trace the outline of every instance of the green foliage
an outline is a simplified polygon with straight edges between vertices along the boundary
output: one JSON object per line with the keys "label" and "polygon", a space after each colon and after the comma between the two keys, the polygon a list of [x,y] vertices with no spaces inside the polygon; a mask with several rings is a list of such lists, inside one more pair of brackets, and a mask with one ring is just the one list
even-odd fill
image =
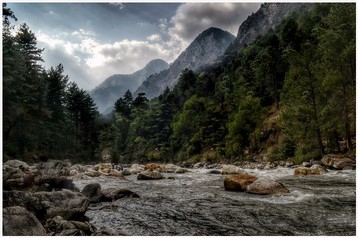
{"label": "green foliage", "polygon": [[302,145],[300,146],[298,146],[295,153],[294,162],[296,164],[301,164],[304,162],[308,162],[311,160],[316,160],[321,158],[321,154],[319,148],[310,146]]}
{"label": "green foliage", "polygon": [[[101,134],[107,135],[108,139],[101,142],[100,148],[110,146],[120,158],[130,161],[134,159],[152,160],[181,161],[185,160],[214,162],[223,158],[234,159],[250,159],[255,154],[267,151],[268,158],[272,161],[295,157],[297,162],[320,158],[324,153],[332,151],[341,152],[341,142],[346,140],[346,149],[352,150],[352,139],[355,134],[355,45],[355,4],[316,4],[312,11],[293,15],[283,20],[277,28],[258,38],[250,45],[243,48],[235,58],[197,72],[184,69],[172,91],[168,88],[158,97],[148,102],[143,94],[132,100],[119,99],[115,106],[117,113],[128,120],[118,120],[118,114],[109,124],[114,127],[107,127]],[[276,114],[272,118],[268,112],[274,108]]]}
{"label": "green foliage", "polygon": [[21,24],[15,35],[11,34],[13,28],[10,24],[10,19],[16,19],[12,11],[3,4],[3,24],[4,28],[3,35],[3,75],[4,117],[3,123],[4,133],[3,141],[4,145],[4,157],[24,159],[43,155],[52,158],[60,159],[65,158],[90,160],[94,158],[94,153],[97,146],[97,126],[95,122],[98,114],[93,101],[85,91],[80,89],[73,83],[68,84],[68,77],[64,75],[64,69],[61,64],[54,68],[52,67],[47,71],[40,66],[39,61],[43,61],[42,56],[43,49],[37,48],[37,40],[35,35],[26,24]]}

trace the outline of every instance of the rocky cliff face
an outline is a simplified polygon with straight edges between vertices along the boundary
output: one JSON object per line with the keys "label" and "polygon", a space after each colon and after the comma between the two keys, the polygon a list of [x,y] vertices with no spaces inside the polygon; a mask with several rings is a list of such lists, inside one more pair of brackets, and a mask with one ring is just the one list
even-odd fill
{"label": "rocky cliff face", "polygon": [[136,94],[144,92],[149,99],[157,96],[167,87],[173,87],[176,83],[183,69],[187,68],[195,71],[202,66],[215,62],[218,57],[222,55],[226,48],[232,43],[235,38],[231,33],[212,27],[203,32],[190,44],[186,50],[182,52],[176,60],[172,63],[168,69],[158,74],[153,75],[143,82],[143,84],[134,92]]}
{"label": "rocky cliff face", "polygon": [[123,96],[126,91],[129,90],[132,92],[137,89],[140,84],[151,75],[161,72],[169,67],[168,63],[160,59],[150,61],[143,69],[137,71],[132,74],[117,74],[109,77],[102,83],[90,92],[91,97],[93,98],[97,106],[98,106],[99,112],[103,113],[107,109],[114,106],[115,101],[119,98]]}
{"label": "rocky cliff face", "polygon": [[251,15],[242,23],[240,27],[236,38],[232,45],[226,50],[225,55],[236,55],[244,46],[249,44],[253,42],[259,35],[263,35],[268,32],[269,29],[273,29],[286,17],[296,12],[307,11],[311,10],[314,4],[304,3],[266,3],[262,4],[259,10]]}

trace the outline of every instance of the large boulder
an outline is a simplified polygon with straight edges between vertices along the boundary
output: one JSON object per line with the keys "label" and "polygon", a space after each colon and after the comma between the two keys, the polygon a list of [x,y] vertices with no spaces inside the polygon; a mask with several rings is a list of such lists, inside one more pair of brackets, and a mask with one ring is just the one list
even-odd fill
{"label": "large boulder", "polygon": [[255,181],[256,179],[257,181],[257,177],[251,175],[245,174],[241,174],[237,175],[229,175],[225,176],[224,182],[224,186],[225,190],[230,191],[246,191],[248,185],[249,185]]}
{"label": "large boulder", "polygon": [[323,166],[318,165],[314,165],[309,168],[305,167],[297,167],[294,171],[294,175],[298,176],[313,175],[320,175],[328,172],[327,171],[327,170],[322,167]]}
{"label": "large boulder", "polygon": [[15,163],[11,164],[12,163],[5,163],[3,166],[3,189],[6,190],[21,190],[30,187],[34,185],[34,175],[29,171],[29,167],[25,162],[25,166],[21,163],[16,163],[22,161],[11,161]]}
{"label": "large boulder", "polygon": [[136,198],[140,197],[139,195],[131,191],[126,189],[110,188],[105,188],[107,189],[103,189],[101,193],[102,193],[102,201],[114,201],[121,198],[128,197],[136,197]]}
{"label": "large boulder", "polygon": [[68,190],[60,190],[62,191],[46,192],[39,192],[31,193],[20,191],[3,191],[3,207],[17,206],[21,206],[26,208],[30,211],[34,212],[39,219],[51,218],[57,216],[61,216],[65,219],[83,217],[89,205],[89,201],[87,197],[81,193]]}
{"label": "large boulder", "polygon": [[3,235],[6,236],[46,236],[46,231],[40,222],[33,213],[29,212],[26,208],[18,206],[12,206],[10,207],[3,208]]}
{"label": "large boulder", "polygon": [[247,190],[245,190],[249,193],[265,195],[279,195],[287,193],[289,193],[289,191],[283,184],[269,179],[259,178],[249,185],[247,186]]}
{"label": "large boulder", "polygon": [[240,167],[233,165],[223,165],[222,168],[222,174],[241,174],[245,173]]}
{"label": "large boulder", "polygon": [[145,171],[140,172],[137,177],[138,180],[157,180],[162,179],[164,178],[161,173],[160,173],[156,171],[145,170]]}
{"label": "large boulder", "polygon": [[341,158],[337,157],[334,155],[328,154],[323,157],[321,161],[323,165],[324,165],[331,168],[338,169],[340,170],[348,167],[349,168],[355,168],[356,164],[355,160],[354,160],[350,158]]}
{"label": "large boulder", "polygon": [[145,170],[158,170],[162,167],[161,166],[160,164],[150,163],[151,164],[146,164],[144,167]]}
{"label": "large boulder", "polygon": [[101,201],[102,196],[101,189],[101,185],[98,183],[93,183],[91,184],[87,184],[83,189],[81,192],[83,194],[88,198],[91,203],[96,203]]}

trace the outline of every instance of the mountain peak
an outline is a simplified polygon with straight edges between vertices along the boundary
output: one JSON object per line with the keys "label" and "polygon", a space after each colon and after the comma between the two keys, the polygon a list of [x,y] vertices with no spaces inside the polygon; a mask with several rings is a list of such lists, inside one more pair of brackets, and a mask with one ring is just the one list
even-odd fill
{"label": "mountain peak", "polygon": [[179,56],[170,66],[168,69],[157,75],[153,75],[143,82],[141,86],[136,90],[135,94],[142,92],[146,93],[148,98],[152,98],[159,95],[167,87],[173,87],[176,83],[182,71],[186,68],[195,71],[204,65],[210,64],[214,63],[217,58],[222,55],[226,48],[232,43],[235,38],[233,35],[226,31],[215,27],[210,27],[198,35],[194,40]]}

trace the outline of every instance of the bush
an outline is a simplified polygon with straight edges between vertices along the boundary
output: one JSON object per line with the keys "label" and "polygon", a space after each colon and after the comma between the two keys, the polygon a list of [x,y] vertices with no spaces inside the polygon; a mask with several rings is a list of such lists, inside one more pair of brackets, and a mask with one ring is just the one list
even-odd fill
{"label": "bush", "polygon": [[267,155],[268,161],[272,162],[275,161],[284,160],[285,158],[285,157],[282,151],[283,151],[282,148],[281,149],[278,145],[274,145],[276,146],[270,147],[267,149]]}
{"label": "bush", "polygon": [[304,162],[308,162],[313,159],[314,160],[318,160],[322,157],[321,156],[319,149],[311,146],[304,145],[300,145],[296,150],[295,152],[294,163],[297,164],[301,164]]}

